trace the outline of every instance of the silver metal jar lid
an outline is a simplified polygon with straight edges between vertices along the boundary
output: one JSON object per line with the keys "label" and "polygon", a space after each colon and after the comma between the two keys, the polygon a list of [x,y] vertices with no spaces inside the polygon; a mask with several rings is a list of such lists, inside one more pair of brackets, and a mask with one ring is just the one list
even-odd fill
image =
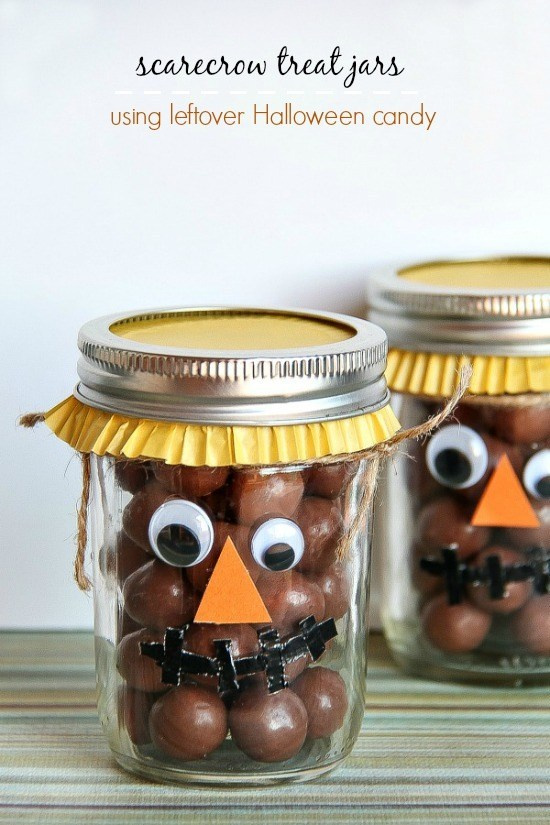
{"label": "silver metal jar lid", "polygon": [[489,259],[437,261],[378,271],[368,278],[367,293],[370,319],[384,327],[388,333],[391,347],[404,350],[464,354],[520,356],[541,356],[550,354],[550,258],[516,256]]}
{"label": "silver metal jar lid", "polygon": [[306,310],[212,307],[151,310],[106,316],[86,323],[80,331],[78,343],[81,354],[78,364],[79,383],[73,395],[93,407],[131,417],[233,426],[269,426],[341,419],[375,411],[388,403],[389,396],[384,376],[388,340],[382,329],[367,321],[343,315]]}

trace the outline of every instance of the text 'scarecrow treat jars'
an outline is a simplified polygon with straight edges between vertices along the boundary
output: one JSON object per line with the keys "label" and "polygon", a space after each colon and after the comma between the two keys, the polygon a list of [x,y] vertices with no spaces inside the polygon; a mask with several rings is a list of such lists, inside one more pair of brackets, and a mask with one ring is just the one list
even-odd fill
{"label": "text 'scarecrow treat jars'", "polygon": [[390,342],[387,376],[389,386],[399,396],[395,403],[404,427],[423,419],[453,390],[458,368],[469,362],[473,370],[468,392],[451,421],[447,421],[429,439],[412,446],[412,457],[399,456],[388,470],[381,504],[385,510],[378,537],[386,550],[384,571],[383,622],[388,641],[397,660],[409,671],[438,677],[517,684],[550,680],[550,259],[512,258],[494,260],[423,264],[376,276],[370,284],[370,317],[387,328]]}
{"label": "text 'scarecrow treat jars'", "polygon": [[90,475],[89,547],[93,556],[97,672],[100,716],[116,759],[128,769],[150,777],[180,782],[264,782],[312,777],[333,767],[350,751],[360,728],[364,707],[371,496],[381,445],[399,429],[389,405],[385,377],[387,346],[385,333],[370,322],[319,312],[239,309],[186,309],[107,317],[86,324],[80,332],[79,382],[72,396],[44,416],[51,430],[82,454]]}

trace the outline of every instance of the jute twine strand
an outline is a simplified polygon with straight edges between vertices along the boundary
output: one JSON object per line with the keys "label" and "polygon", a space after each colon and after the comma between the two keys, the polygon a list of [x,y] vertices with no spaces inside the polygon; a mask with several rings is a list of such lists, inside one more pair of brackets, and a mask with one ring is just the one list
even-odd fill
{"label": "jute twine strand", "polygon": [[28,428],[33,428],[37,424],[45,421],[45,413],[29,413],[22,415],[19,419],[19,425]]}
{"label": "jute twine strand", "polygon": [[[89,453],[80,453],[82,465],[82,491],[80,501],[77,508],[77,528],[76,539],[77,549],[74,564],[74,578],[79,588],[84,591],[89,591],[91,587],[91,582],[85,571],[85,560],[87,544],[87,535],[88,511],[91,487],[91,462]],[[19,424],[27,428],[32,428],[45,420],[45,413],[28,413],[20,417]]]}
{"label": "jute twine strand", "polygon": [[[369,462],[365,472],[365,477],[353,521],[338,548],[338,557],[343,558],[347,548],[353,547],[354,543],[365,529],[370,509],[370,505],[376,486],[380,462],[395,453],[404,441],[428,436],[444,422],[452,413],[465,394],[472,374],[472,367],[468,365],[462,368],[455,391],[442,409],[421,424],[398,432],[391,439],[364,450],[324,457],[300,463],[306,465],[329,465],[351,461],[355,462],[365,460]],[[77,550],[74,565],[74,577],[79,588],[84,591],[91,590],[91,582],[85,572],[85,566],[87,542],[87,522],[91,484],[91,462],[89,453],[81,453],[83,474],[82,493],[77,513]],[[45,413],[28,413],[20,418],[20,425],[31,428],[45,420]],[[350,483],[347,496],[354,496],[353,485]]]}
{"label": "jute twine strand", "polygon": [[[367,464],[363,478],[361,469],[359,475],[362,482],[359,500],[356,505],[355,516],[349,528],[345,530],[337,549],[337,558],[341,561],[346,557],[360,535],[364,535],[370,511],[370,505],[376,488],[379,469],[383,456],[379,454],[375,454],[367,460]],[[348,484],[345,503],[342,509],[344,513],[350,511],[351,499],[355,494],[354,488],[355,483]]]}
{"label": "jute twine strand", "polygon": [[77,550],[74,563],[74,578],[79,588],[84,591],[89,591],[91,588],[91,582],[85,571],[85,559],[88,535],[87,536],[88,510],[90,498],[91,482],[91,461],[89,452],[81,454],[83,483],[82,481],[82,493],[77,512]]}

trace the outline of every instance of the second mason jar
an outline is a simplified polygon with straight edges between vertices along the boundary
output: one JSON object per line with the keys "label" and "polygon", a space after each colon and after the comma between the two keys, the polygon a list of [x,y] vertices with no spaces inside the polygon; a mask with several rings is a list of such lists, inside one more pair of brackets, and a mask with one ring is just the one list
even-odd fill
{"label": "second mason jar", "polygon": [[150,777],[177,782],[251,783],[310,778],[331,768],[349,752],[359,732],[364,707],[371,508],[378,444],[394,435],[399,426],[389,406],[385,377],[387,338],[380,328],[365,321],[319,312],[214,308],[136,313],[99,319],[80,330],[79,383],[73,395],[45,416],[47,425],[84,456],[91,487],[89,545],[94,558],[94,596],[99,713],[116,758],[124,767]]}
{"label": "second mason jar", "polygon": [[446,421],[431,437],[408,448],[387,470],[380,501],[377,543],[384,554],[382,622],[396,661],[415,674],[471,681],[506,683],[550,682],[550,259],[521,258],[422,264],[374,277],[369,289],[370,317],[386,326],[390,342],[387,376],[403,426],[415,425],[437,411],[455,389],[461,367],[471,366],[472,374],[467,393],[451,421]]}

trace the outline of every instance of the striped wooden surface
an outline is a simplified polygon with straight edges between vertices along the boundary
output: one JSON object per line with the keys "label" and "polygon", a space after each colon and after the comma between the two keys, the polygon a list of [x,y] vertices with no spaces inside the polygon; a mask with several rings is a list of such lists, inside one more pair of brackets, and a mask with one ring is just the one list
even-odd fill
{"label": "striped wooden surface", "polygon": [[550,705],[548,688],[488,689],[440,684],[404,677],[392,666],[381,638],[374,635],[371,645],[368,705],[361,734],[353,754],[344,767],[314,783],[256,790],[209,790],[181,789],[142,781],[120,770],[111,759],[96,716],[91,635],[83,633],[0,633],[0,822],[5,823],[149,823],[202,823],[216,825],[258,823],[409,823],[550,823]]}

